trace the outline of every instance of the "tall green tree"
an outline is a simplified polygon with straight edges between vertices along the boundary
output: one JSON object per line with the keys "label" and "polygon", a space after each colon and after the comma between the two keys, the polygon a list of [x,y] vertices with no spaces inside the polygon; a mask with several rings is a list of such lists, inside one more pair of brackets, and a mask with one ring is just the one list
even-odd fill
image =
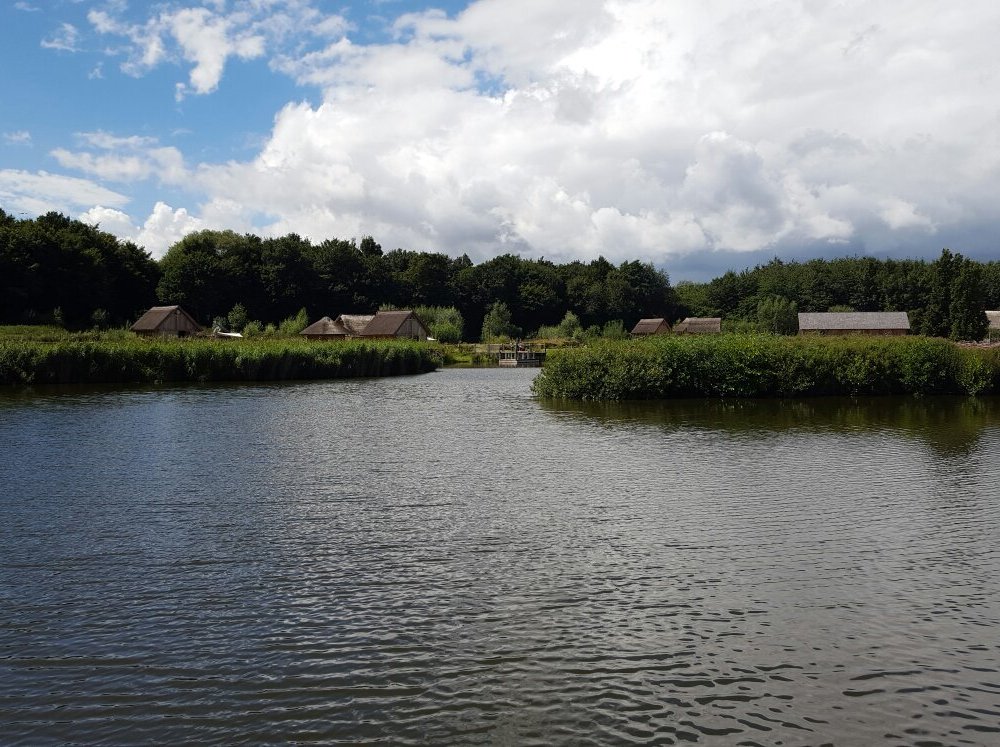
{"label": "tall green tree", "polygon": [[933,336],[948,337],[951,331],[950,313],[951,309],[951,295],[952,285],[956,276],[958,261],[954,255],[948,249],[944,249],[939,257],[932,265],[930,275],[930,293],[925,305],[920,330],[923,335]]}
{"label": "tall green tree", "polygon": [[146,252],[133,243],[120,240],[98,228],[53,212],[34,219],[18,220],[0,211],[0,322],[34,322],[51,319],[55,308],[60,308],[59,318],[70,326],[89,326],[95,318],[103,324],[119,324],[130,321],[155,302],[155,289],[158,278],[158,266]]}
{"label": "tall green tree", "polygon": [[520,337],[521,329],[513,324],[512,314],[507,304],[496,300],[484,317],[481,335],[483,341],[506,337]]}
{"label": "tall green tree", "polygon": [[952,281],[950,297],[949,316],[950,324],[949,335],[951,339],[975,341],[985,339],[988,331],[988,321],[985,314],[984,301],[985,294],[983,286],[981,269],[974,263],[968,260],[962,259]]}
{"label": "tall green tree", "polygon": [[792,335],[798,332],[797,304],[782,296],[773,295],[763,299],[757,305],[757,320],[760,330],[777,334]]}

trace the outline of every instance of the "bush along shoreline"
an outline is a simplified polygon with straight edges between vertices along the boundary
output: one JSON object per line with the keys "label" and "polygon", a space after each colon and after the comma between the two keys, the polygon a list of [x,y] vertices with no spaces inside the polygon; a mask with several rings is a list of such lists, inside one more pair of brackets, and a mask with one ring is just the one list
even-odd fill
{"label": "bush along shoreline", "polygon": [[543,369],[532,386],[535,394],[546,398],[601,401],[713,397],[753,398],[838,395],[943,394],[978,395],[1000,393],[1000,352],[994,349],[965,348],[943,339],[922,337],[828,337],[726,334],[709,336],[663,336],[550,351]]}
{"label": "bush along shoreline", "polygon": [[122,340],[65,340],[50,342],[35,340],[0,339],[0,384],[21,385],[100,383],[242,382],[394,376],[431,372],[440,365],[440,354],[433,346],[407,341],[354,341],[330,343],[291,339],[228,341],[205,339],[170,340],[133,338]]}

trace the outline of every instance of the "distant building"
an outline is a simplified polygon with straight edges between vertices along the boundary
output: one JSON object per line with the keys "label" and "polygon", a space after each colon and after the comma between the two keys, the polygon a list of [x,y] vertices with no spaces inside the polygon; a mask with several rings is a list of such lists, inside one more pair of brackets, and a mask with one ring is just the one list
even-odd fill
{"label": "distant building", "polygon": [[824,313],[798,313],[799,335],[905,335],[911,330],[906,312],[826,312]]}
{"label": "distant building", "polygon": [[185,337],[199,333],[203,330],[188,313],[178,305],[168,306],[152,307],[131,327],[131,331],[141,336],[160,337]]}
{"label": "distant building", "polygon": [[341,340],[346,339],[348,332],[344,325],[337,321],[333,320],[327,315],[302,330],[301,334],[309,339],[328,340]]}
{"label": "distant building", "polygon": [[325,339],[329,340],[355,338],[396,338],[426,341],[430,335],[427,328],[412,310],[394,310],[392,311],[380,311],[372,315],[359,315],[343,314],[334,319],[324,317],[303,330],[301,334],[310,339]]}
{"label": "distant building", "polygon": [[365,327],[374,319],[375,315],[354,315],[342,314],[337,317],[335,321],[344,327],[348,336],[354,337],[358,337],[362,336]]}
{"label": "distant building", "polygon": [[400,338],[424,341],[428,339],[429,333],[426,327],[412,310],[394,310],[392,311],[378,311],[363,329],[360,336],[367,338]]}
{"label": "distant building", "polygon": [[668,333],[671,331],[670,325],[662,318],[641,319],[631,331],[631,336],[644,336]]}
{"label": "distant building", "polygon": [[712,318],[706,317],[688,317],[674,326],[674,333],[703,334],[714,334],[721,333],[721,317],[716,317]]}

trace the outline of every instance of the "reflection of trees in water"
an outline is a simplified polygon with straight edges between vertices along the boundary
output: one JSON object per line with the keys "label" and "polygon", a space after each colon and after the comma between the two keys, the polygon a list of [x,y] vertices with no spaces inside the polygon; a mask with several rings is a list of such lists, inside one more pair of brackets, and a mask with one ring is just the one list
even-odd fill
{"label": "reflection of trees in water", "polygon": [[687,428],[714,430],[733,435],[782,432],[821,433],[839,433],[886,432],[918,439],[942,456],[958,456],[968,454],[975,448],[985,428],[1000,426],[1000,398],[936,397],[837,397],[806,399],[732,400],[678,400],[601,403],[542,400],[542,407],[553,414],[589,419],[611,426],[617,423],[640,423],[658,426],[672,431]]}

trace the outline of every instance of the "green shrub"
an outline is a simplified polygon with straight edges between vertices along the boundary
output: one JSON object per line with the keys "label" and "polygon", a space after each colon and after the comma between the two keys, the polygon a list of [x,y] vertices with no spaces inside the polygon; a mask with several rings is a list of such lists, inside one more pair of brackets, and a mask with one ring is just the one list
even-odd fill
{"label": "green shrub", "polygon": [[464,319],[456,307],[425,306],[419,306],[414,309],[414,312],[426,326],[431,337],[442,343],[456,344],[462,340],[464,326]]}
{"label": "green shrub", "polygon": [[458,344],[461,340],[462,331],[460,326],[452,322],[444,321],[439,321],[430,328],[431,336],[441,343],[450,344]]}
{"label": "green shrub", "polygon": [[305,308],[301,308],[295,316],[287,318],[280,323],[277,330],[281,335],[288,336],[292,336],[297,335],[308,326],[309,321],[307,312]]}
{"label": "green shrub", "polygon": [[1000,391],[1000,359],[995,351],[976,348],[961,348],[945,340],[919,337],[885,338],[861,337],[787,337],[753,334],[727,334],[711,336],[655,336],[641,340],[603,341],[583,348],[550,350],[542,373],[535,379],[534,390],[539,396],[588,400],[611,400],[690,397],[771,397],[873,394],[986,394]]}
{"label": "green shrub", "polygon": [[0,384],[125,383],[203,381],[251,381],[412,374],[433,371],[440,363],[440,354],[428,345],[407,341],[384,340],[329,343],[287,338],[258,338],[238,341],[207,339],[147,339],[131,336],[92,340],[65,339],[51,342],[0,337]]}
{"label": "green shrub", "polygon": [[255,320],[247,323],[242,327],[242,335],[247,338],[259,337],[264,334],[264,325],[259,321]]}

